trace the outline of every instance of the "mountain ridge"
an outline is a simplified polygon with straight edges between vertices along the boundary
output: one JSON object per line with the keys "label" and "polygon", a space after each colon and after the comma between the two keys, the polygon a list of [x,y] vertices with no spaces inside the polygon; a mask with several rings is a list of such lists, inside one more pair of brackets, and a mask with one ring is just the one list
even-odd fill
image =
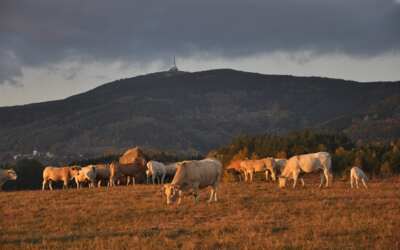
{"label": "mountain ridge", "polygon": [[[373,114],[382,112],[373,109],[377,104],[384,103],[381,108],[398,104],[398,99],[393,98],[400,94],[400,82],[362,82],[311,76],[269,75],[225,69],[216,69],[207,71],[191,72],[159,72],[122,79],[103,84],[91,90],[60,100],[10,107],[0,107],[0,152],[12,154],[16,152],[30,152],[36,148],[61,154],[66,153],[101,154],[107,151],[117,151],[132,145],[143,145],[148,147],[181,151],[197,151],[204,152],[227,142],[238,134],[279,133],[317,127],[337,132],[345,132],[365,115],[381,118]],[[338,121],[345,122],[339,129],[323,124],[342,116],[347,118]],[[398,132],[396,108],[392,108],[394,113],[384,119],[395,117],[395,137]],[[389,136],[378,140],[391,140]]]}

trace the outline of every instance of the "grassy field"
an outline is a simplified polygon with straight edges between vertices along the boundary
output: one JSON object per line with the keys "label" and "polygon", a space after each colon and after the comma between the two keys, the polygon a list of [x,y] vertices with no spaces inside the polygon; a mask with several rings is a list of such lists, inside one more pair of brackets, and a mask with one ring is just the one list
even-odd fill
{"label": "grassy field", "polygon": [[222,183],[219,195],[220,201],[215,204],[206,204],[208,193],[202,192],[200,204],[195,205],[191,197],[184,198],[182,206],[166,206],[160,194],[160,186],[140,185],[125,187],[73,190],[0,192],[0,249],[170,249],[174,248],[193,249],[400,249],[400,178],[371,182],[369,190],[350,190],[347,182],[336,181],[332,188],[319,190],[316,186],[317,182],[308,181],[306,188],[279,190],[276,184],[261,182],[251,184],[239,183]]}

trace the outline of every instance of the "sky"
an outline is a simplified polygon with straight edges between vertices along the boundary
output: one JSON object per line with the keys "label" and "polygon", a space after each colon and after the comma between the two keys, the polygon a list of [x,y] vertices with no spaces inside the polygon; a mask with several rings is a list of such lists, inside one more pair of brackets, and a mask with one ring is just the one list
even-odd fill
{"label": "sky", "polygon": [[172,57],[176,56],[179,69],[186,71],[195,71],[219,68],[227,68],[267,74],[286,74],[302,76],[320,76],[362,81],[400,81],[400,0],[216,0],[148,0],[144,1],[124,0],[117,1],[101,0],[18,0],[1,0],[0,5],[0,106],[10,106],[59,99],[83,92],[114,80],[169,69],[172,64]]}

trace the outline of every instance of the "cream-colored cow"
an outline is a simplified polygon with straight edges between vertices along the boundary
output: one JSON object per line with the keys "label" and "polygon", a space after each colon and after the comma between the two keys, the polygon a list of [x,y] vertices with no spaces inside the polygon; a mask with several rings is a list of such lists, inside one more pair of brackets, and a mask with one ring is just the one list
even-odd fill
{"label": "cream-colored cow", "polygon": [[164,184],[163,189],[167,199],[167,204],[173,203],[178,196],[178,204],[182,203],[181,202],[182,198],[184,192],[190,192],[194,195],[196,204],[198,202],[199,194],[199,190],[207,187],[211,187],[211,191],[210,196],[208,202],[217,201],[217,191],[223,171],[222,163],[215,159],[207,159],[209,158],[197,161],[186,161],[178,163],[176,173],[171,183],[172,184]]}
{"label": "cream-colored cow", "polygon": [[[325,179],[326,184],[325,184],[327,188],[329,185],[329,179],[332,179],[331,162],[331,157],[329,153],[325,152],[320,152],[316,153],[308,154],[294,156],[289,159],[286,164],[279,179],[279,185],[281,188],[286,186],[287,179],[294,179],[293,188],[297,187],[296,186],[300,173],[310,173],[318,171],[322,171],[321,178],[320,186],[321,188]],[[301,179],[303,185],[304,187],[304,181],[305,180]]]}
{"label": "cream-colored cow", "polygon": [[368,182],[368,178],[364,172],[358,167],[355,166],[351,168],[350,173],[350,180],[351,188],[353,188],[354,181],[357,189],[359,188],[359,182],[361,179],[361,181],[366,189],[368,188],[366,182],[367,180]]}

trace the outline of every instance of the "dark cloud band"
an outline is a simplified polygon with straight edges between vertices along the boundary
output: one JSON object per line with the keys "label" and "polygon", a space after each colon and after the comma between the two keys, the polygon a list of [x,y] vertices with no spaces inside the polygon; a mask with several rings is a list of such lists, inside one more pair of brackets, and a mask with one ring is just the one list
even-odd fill
{"label": "dark cloud band", "polygon": [[156,1],[121,1],[95,0],[79,1],[75,0],[61,1],[42,0],[32,1],[22,1],[7,0],[0,3],[0,63],[0,82],[13,82],[21,74],[21,66],[38,67],[45,66],[65,60],[112,61],[118,60],[144,63],[167,58],[174,54],[183,57],[203,52],[227,58],[245,56],[276,51],[288,51],[311,50],[317,53],[331,53],[337,51],[356,56],[370,56],[400,49],[400,30],[397,26],[400,22],[400,5],[392,0],[303,0],[257,1],[219,0],[190,1],[186,0]]}

